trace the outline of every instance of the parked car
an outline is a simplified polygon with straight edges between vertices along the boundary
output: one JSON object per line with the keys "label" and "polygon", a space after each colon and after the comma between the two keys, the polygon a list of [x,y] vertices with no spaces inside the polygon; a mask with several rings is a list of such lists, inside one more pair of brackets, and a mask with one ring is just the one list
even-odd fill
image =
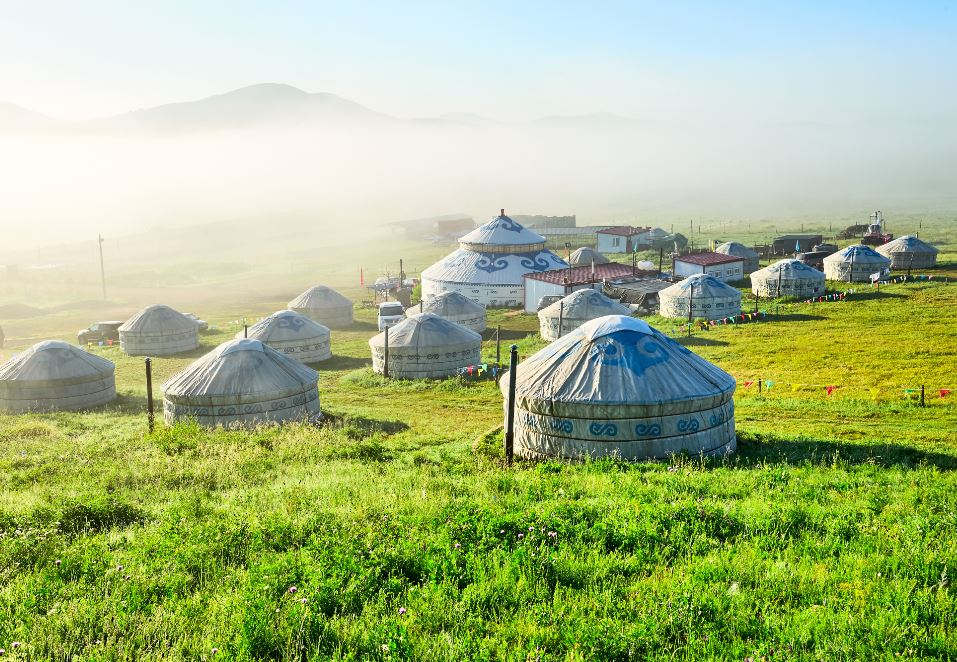
{"label": "parked car", "polygon": [[192,313],[182,313],[187,317],[191,319],[197,323],[200,332],[207,331],[209,327],[208,322],[200,318],[196,315]]}
{"label": "parked car", "polygon": [[118,342],[119,338],[118,329],[125,321],[103,321],[91,325],[85,329],[78,331],[77,335],[78,343],[82,345],[90,343],[111,341]]}
{"label": "parked car", "polygon": [[378,329],[381,331],[396,324],[405,319],[405,310],[400,302],[391,301],[379,304],[378,311]]}

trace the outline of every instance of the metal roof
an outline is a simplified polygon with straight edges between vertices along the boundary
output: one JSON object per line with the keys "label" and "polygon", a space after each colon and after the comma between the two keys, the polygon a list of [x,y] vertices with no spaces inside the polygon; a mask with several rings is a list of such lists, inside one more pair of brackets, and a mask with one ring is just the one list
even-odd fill
{"label": "metal roof", "polygon": [[743,258],[716,253],[702,253],[686,255],[675,258],[675,262],[681,262],[703,266],[711,266],[736,262],[743,262]]}
{"label": "metal roof", "polygon": [[597,230],[596,233],[626,236],[631,236],[651,231],[651,227],[644,227],[644,228],[628,226],[616,226]]}
{"label": "metal roof", "polygon": [[609,263],[607,264],[596,264],[593,270],[591,265],[583,265],[575,267],[557,269],[525,274],[523,278],[558,284],[577,285],[586,284],[615,279],[633,275],[657,275],[656,271],[633,270],[631,266],[619,263]]}

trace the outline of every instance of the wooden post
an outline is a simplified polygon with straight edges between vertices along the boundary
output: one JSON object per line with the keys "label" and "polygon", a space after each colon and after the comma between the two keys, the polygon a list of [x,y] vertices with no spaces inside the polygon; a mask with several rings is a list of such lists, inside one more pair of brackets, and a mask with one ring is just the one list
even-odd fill
{"label": "wooden post", "polygon": [[559,321],[558,326],[558,338],[562,338],[563,317],[564,309],[564,305],[563,301],[560,301]]}
{"label": "wooden post", "polygon": [[146,379],[147,401],[148,427],[149,433],[153,434],[155,422],[153,397],[152,384],[151,358],[145,357],[145,363]]}
{"label": "wooden post", "polygon": [[383,376],[387,378],[389,377],[389,328],[388,325],[384,331],[385,335],[384,340],[385,340],[384,347],[384,357]]}
{"label": "wooden post", "polygon": [[102,294],[104,302],[107,298],[106,286],[105,279],[105,271],[103,253],[103,246],[104,240],[101,235],[98,235],[99,256],[100,260],[101,274]]}
{"label": "wooden post", "polygon": [[920,406],[923,407],[925,406],[925,386],[921,384],[920,391]]}
{"label": "wooden post", "polygon": [[759,377],[758,384],[758,392],[760,396],[762,393],[762,388],[763,380],[760,378]]}
{"label": "wooden post", "polygon": [[244,338],[248,338],[248,324],[244,323]]}
{"label": "wooden post", "polygon": [[499,323],[496,328],[496,332],[495,336],[496,342],[496,365],[500,367],[501,365],[500,361],[501,357],[501,342],[500,338],[501,326]]}
{"label": "wooden post", "polygon": [[513,344],[510,349],[509,388],[507,406],[505,436],[504,440],[506,461],[507,465],[511,466],[514,454],[514,418],[517,368],[518,358],[518,350],[517,345]]}
{"label": "wooden post", "polygon": [[663,247],[660,247],[659,254],[659,275],[661,274],[663,266]]}

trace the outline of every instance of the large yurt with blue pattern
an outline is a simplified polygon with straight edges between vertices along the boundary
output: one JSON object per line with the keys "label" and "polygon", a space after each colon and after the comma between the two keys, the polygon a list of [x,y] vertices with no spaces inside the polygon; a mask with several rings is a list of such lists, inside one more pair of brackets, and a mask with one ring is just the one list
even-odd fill
{"label": "large yurt with blue pattern", "polygon": [[[736,384],[732,376],[656,330],[640,319],[614,315],[592,320],[519,363],[517,367],[514,450],[517,455],[529,458],[576,458],[612,456],[630,460],[661,459],[680,453],[710,456],[731,453],[736,447],[733,396]],[[499,383],[507,405],[508,375]]]}
{"label": "large yurt with blue pattern", "polygon": [[630,315],[631,311],[628,307],[594,289],[586,288],[572,293],[544,308],[538,314],[540,325],[540,334],[544,340],[555,340],[591,320],[608,315]]}
{"label": "large yurt with blue pattern", "polygon": [[500,215],[460,238],[458,250],[424,270],[421,275],[423,299],[449,291],[456,291],[481,304],[494,307],[518,307],[524,305],[524,289],[523,278],[524,274],[566,267],[566,262],[545,248],[545,238],[527,229],[506,215],[503,208]]}
{"label": "large yurt with blue pattern", "polygon": [[239,339],[246,337],[258,340],[282,353],[303,363],[314,363],[324,361],[331,358],[330,329],[300,314],[290,310],[282,310],[264,318],[247,330],[239,332],[235,337]]}
{"label": "large yurt with blue pattern", "polygon": [[318,383],[318,372],[255,339],[240,339],[225,342],[174,376],[162,386],[164,397],[164,417],[167,423],[191,419],[206,427],[239,427],[264,423],[313,420],[321,417]]}

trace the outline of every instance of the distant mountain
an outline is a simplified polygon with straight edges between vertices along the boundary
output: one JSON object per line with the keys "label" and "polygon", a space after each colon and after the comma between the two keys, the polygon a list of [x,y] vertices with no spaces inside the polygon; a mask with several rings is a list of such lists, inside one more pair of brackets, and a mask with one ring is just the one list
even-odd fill
{"label": "distant mountain", "polygon": [[586,128],[616,128],[635,127],[644,123],[642,121],[606,112],[597,112],[581,115],[563,115],[547,116],[533,121],[535,125],[550,127]]}
{"label": "distant mountain", "polygon": [[60,124],[57,120],[33,111],[28,110],[13,104],[0,102],[0,132],[27,131],[45,130]]}

